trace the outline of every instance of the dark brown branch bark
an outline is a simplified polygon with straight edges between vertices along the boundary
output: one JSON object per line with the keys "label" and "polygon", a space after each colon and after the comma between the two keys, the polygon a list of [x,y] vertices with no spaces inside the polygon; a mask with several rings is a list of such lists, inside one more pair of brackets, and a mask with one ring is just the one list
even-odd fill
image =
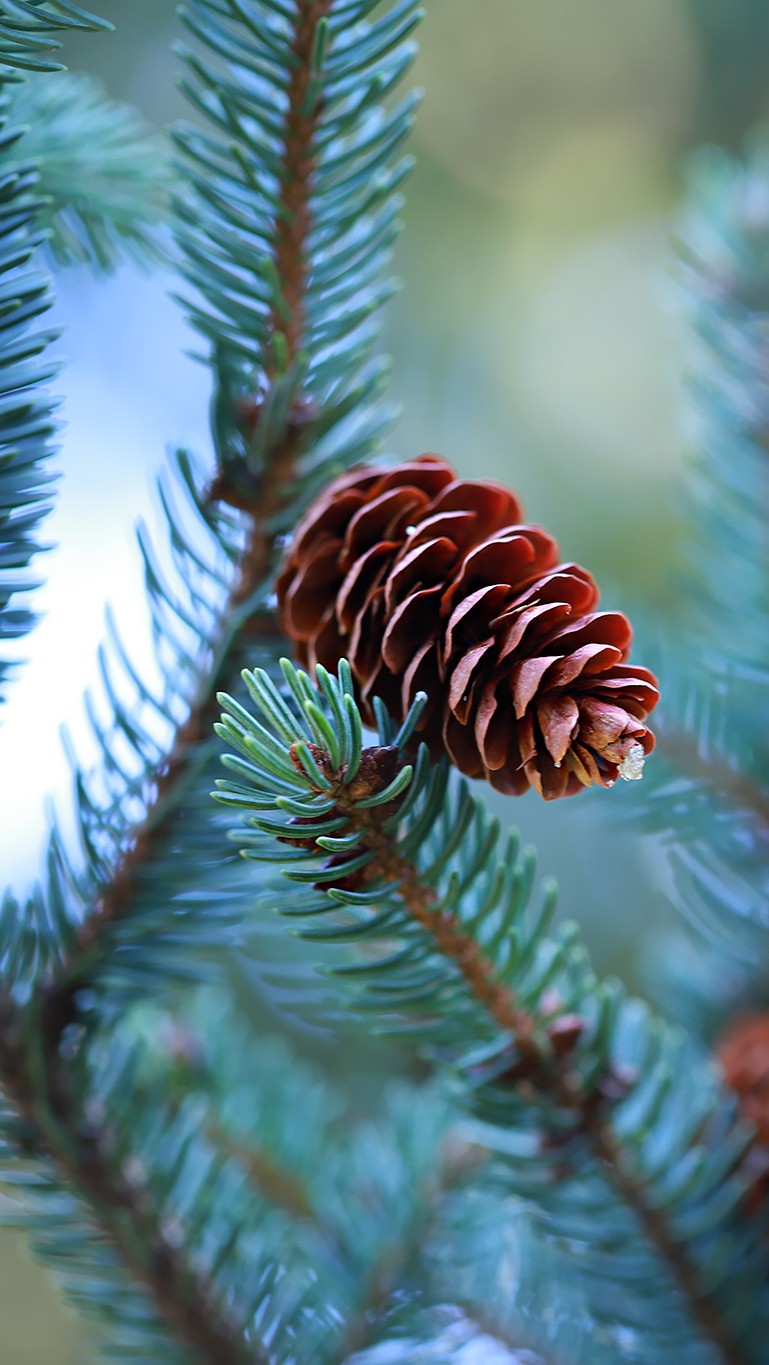
{"label": "dark brown branch bark", "polygon": [[273,332],[282,331],[287,341],[289,358],[293,358],[300,346],[305,323],[305,300],[307,281],[306,243],[312,226],[309,202],[315,163],[311,142],[317,125],[318,109],[306,109],[305,104],[312,76],[310,62],[316,30],[319,22],[326,17],[331,7],[331,0],[300,0],[300,17],[291,49],[298,60],[291,77],[284,156],[285,176],[283,191],[285,211],[277,223],[275,264],[288,314],[287,320],[274,311],[272,317]]}

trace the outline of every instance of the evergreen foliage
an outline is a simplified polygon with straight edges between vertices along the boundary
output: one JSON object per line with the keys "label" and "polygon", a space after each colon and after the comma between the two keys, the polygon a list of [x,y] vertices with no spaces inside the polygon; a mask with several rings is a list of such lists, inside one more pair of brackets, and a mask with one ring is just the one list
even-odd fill
{"label": "evergreen foliage", "polygon": [[[226,696],[220,734],[240,751],[223,760],[240,781],[219,780],[218,800],[254,811],[244,856],[279,865],[297,891],[265,890],[282,915],[309,921],[299,932],[313,943],[355,944],[357,950],[327,968],[352,989],[350,1007],[389,1031],[417,1039],[435,1062],[450,1070],[453,1094],[475,1119],[475,1138],[510,1159],[502,1187],[540,1208],[548,1241],[581,1243],[579,1272],[588,1329],[582,1341],[573,1315],[567,1325],[570,1360],[611,1360],[620,1339],[632,1343],[633,1358],[663,1362],[675,1350],[691,1361],[709,1360],[714,1339],[727,1359],[763,1360],[769,1308],[762,1229],[742,1208],[745,1183],[737,1168],[751,1137],[690,1042],[663,1027],[640,1002],[626,999],[619,981],[596,982],[575,925],[565,924],[553,940],[547,935],[555,899],[547,886],[541,908],[529,909],[534,859],[517,859],[514,840],[500,847],[499,830],[463,782],[452,784],[446,766],[431,767],[423,745],[413,766],[400,754],[426,699],[422,694],[397,736],[383,711],[378,746],[364,750],[350,673],[343,665],[339,682],[318,667],[318,687],[284,660],[289,703],[262,672],[243,674],[256,714]],[[603,1321],[611,1328],[605,1355],[594,1328]],[[474,1304],[481,1321],[494,1320],[494,1303]],[[558,1359],[568,1344],[557,1339]]]}
{"label": "evergreen foliage", "polygon": [[[54,302],[48,277],[32,260],[43,239],[37,227],[37,218],[45,203],[36,191],[37,174],[34,162],[7,164],[24,130],[7,126],[7,96],[2,96],[5,118],[1,134],[0,156],[6,162],[0,182],[0,374],[3,380],[0,413],[0,642],[26,634],[35,620],[29,608],[9,605],[14,593],[28,591],[35,583],[24,574],[38,548],[37,527],[51,505],[47,502],[53,477],[45,465],[52,452],[51,439],[55,430],[54,403],[44,387],[60,367],[41,356],[57,333],[36,327],[37,320]],[[6,683],[9,667],[0,643],[0,688]]]}
{"label": "evergreen foliage", "polygon": [[112,29],[111,24],[68,0],[0,0],[0,61],[5,70],[0,69],[0,80],[15,79],[11,73],[15,70],[48,72],[62,70],[62,64],[52,60],[52,54],[62,47],[62,43],[54,34],[78,31],[102,31]]}
{"label": "evergreen foliage", "polygon": [[168,253],[162,252],[157,229],[168,222],[170,197],[173,181],[168,155],[161,139],[153,135],[133,108],[107,98],[100,82],[84,73],[36,75],[14,88],[11,109],[13,119],[27,126],[23,142],[24,155],[38,164],[38,192],[49,201],[39,218],[40,227],[48,232],[50,245],[59,264],[91,262],[100,270],[112,270],[126,256],[140,262],[165,261]]}
{"label": "evergreen foliage", "polygon": [[[35,36],[57,28],[104,28],[104,23],[65,3],[51,10],[16,4],[0,9],[25,38],[21,49],[0,50],[1,59],[48,73],[10,84],[13,92],[0,94],[0,290],[0,373],[3,379],[0,412],[0,698],[11,669],[2,642],[25,635],[36,621],[27,595],[37,584],[26,571],[39,549],[38,527],[50,509],[50,498],[56,477],[48,468],[58,424],[55,414],[59,403],[45,388],[61,367],[44,354],[59,331],[37,329],[36,321],[55,302],[50,280],[40,259],[42,245],[49,241],[60,262],[91,261],[100,269],[112,269],[125,249],[142,259],[160,259],[154,226],[162,220],[168,195],[168,172],[165,158],[132,110],[108,99],[90,77],[50,73],[51,63],[39,64],[29,55],[39,42],[56,47],[59,41]],[[22,593],[23,606],[10,599]],[[6,71],[0,82],[15,81]]]}
{"label": "evergreen foliage", "polygon": [[413,164],[408,156],[395,159],[411,125],[417,96],[413,92],[387,113],[380,103],[404,75],[416,52],[410,36],[421,15],[413,0],[406,0],[371,24],[365,18],[372,4],[221,4],[216,0],[197,0],[180,11],[186,26],[212,54],[225,59],[217,66],[183,46],[178,49],[190,74],[182,87],[215,131],[181,125],[175,134],[195,197],[179,205],[186,275],[200,297],[189,305],[192,321],[210,343],[219,389],[213,424],[222,495],[238,505],[262,491],[271,466],[283,464],[278,477],[292,476],[291,490],[276,488],[266,521],[271,535],[293,526],[302,501],[343,467],[374,452],[393,412],[377,403],[387,372],[387,361],[371,357],[378,330],[375,316],[396,285],[382,278],[403,201],[396,191]]}
{"label": "evergreen foliage", "polygon": [[[746,1160],[753,1138],[698,1040],[670,1027],[614,980],[597,981],[575,924],[553,928],[554,886],[535,887],[536,857],[502,832],[465,781],[412,744],[422,696],[397,732],[381,706],[378,737],[365,737],[347,663],[312,680],[281,659],[271,582],[283,540],[307,502],[331,477],[375,450],[393,414],[380,400],[388,367],[376,351],[380,309],[394,286],[382,276],[397,225],[415,95],[394,105],[388,97],[412,61],[418,8],[404,0],[379,13],[373,0],[189,0],[181,15],[196,45],[181,48],[186,91],[203,123],[178,127],[174,210],[189,312],[214,372],[214,476],[206,480],[183,450],[160,488],[168,523],[171,570],[141,534],[160,685],[140,679],[115,629],[102,657],[102,694],[88,704],[101,758],[95,773],[74,768],[81,847],[73,854],[53,831],[45,881],[23,904],[7,894],[0,912],[0,1135],[4,1185],[19,1189],[18,1220],[74,1305],[92,1319],[104,1359],[203,1365],[494,1361],[494,1365],[614,1364],[767,1365],[767,1226]],[[129,115],[102,101],[91,83],[44,75],[17,98],[35,123],[26,173],[10,141],[6,440],[11,574],[29,562],[52,420],[40,334],[25,330],[50,299],[46,277],[27,275],[46,212],[62,257],[112,264],[118,245],[152,250],[149,223],[166,212],[167,172]],[[717,671],[745,748],[721,753],[695,707],[666,722],[667,761],[696,759],[653,803],[719,942],[754,955],[761,919],[741,894],[725,895],[742,877],[757,898],[765,863],[745,832],[763,789],[750,698],[764,696],[754,631],[765,615],[765,585],[748,572],[744,618],[719,653],[721,566],[707,552],[694,591],[711,602],[697,632],[706,666]],[[709,367],[702,445],[718,521],[696,514],[710,542],[758,553],[758,523],[744,518],[761,468],[754,439],[763,428],[762,329],[754,295],[711,287],[728,226],[755,277],[763,270],[763,241],[739,221],[741,172],[730,168],[694,221],[712,223],[689,265]],[[366,1031],[391,1037],[413,1079],[393,1089],[373,1119],[282,1042],[265,1040],[225,998],[229,975],[251,955],[274,957],[278,971],[261,970],[262,1009],[287,1031],[294,1016],[314,1038]],[[56,26],[92,23],[71,3],[1,3],[12,61],[45,62]],[[276,909],[293,932],[298,951],[276,949],[269,927]],[[72,147],[85,126],[95,131],[89,148]],[[38,173],[54,204],[32,191]],[[129,214],[125,187],[142,186]]]}
{"label": "evergreen foliage", "polygon": [[767,958],[767,835],[769,828],[766,737],[769,732],[769,598],[767,594],[765,505],[767,398],[767,300],[769,229],[766,206],[768,164],[765,146],[757,140],[746,165],[715,149],[706,149],[692,161],[689,207],[681,228],[679,278],[695,341],[691,375],[690,432],[693,449],[689,518],[693,531],[684,596],[686,651],[667,649],[669,679],[664,706],[662,762],[646,794],[651,826],[671,833],[670,859],[678,902],[699,943],[699,970],[691,953],[686,956],[690,978],[701,972],[699,1001],[693,984],[675,983],[675,994],[685,989],[692,1010],[711,1027],[749,982],[760,1001]]}

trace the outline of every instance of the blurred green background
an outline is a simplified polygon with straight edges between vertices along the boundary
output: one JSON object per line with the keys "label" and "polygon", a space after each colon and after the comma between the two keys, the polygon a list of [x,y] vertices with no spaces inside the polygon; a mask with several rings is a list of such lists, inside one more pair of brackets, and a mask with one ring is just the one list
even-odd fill
{"label": "blurred green background", "polygon": [[[669,279],[670,239],[688,149],[707,140],[738,149],[746,129],[766,116],[769,97],[769,7],[764,0],[470,0],[431,0],[415,80],[428,91],[413,145],[419,163],[408,190],[407,233],[398,246],[397,269],[407,286],[390,309],[387,343],[395,358],[394,394],[406,407],[393,444],[398,455],[434,448],[455,462],[463,474],[501,477],[522,492],[530,516],[558,534],[565,558],[586,562],[613,601],[664,609],[677,569],[680,535],[675,492],[684,450],[680,419],[684,340]],[[600,792],[550,809],[524,798],[513,813],[526,835],[540,844],[545,870],[560,873],[564,910],[579,912],[601,964],[630,971],[638,932],[669,913],[653,850],[605,822]],[[169,44],[178,32],[173,0],[114,0],[103,12],[116,21],[118,33],[67,42],[65,61],[100,75],[112,95],[133,102],[158,128],[184,113]],[[13,1234],[0,1233],[0,1365],[74,1365],[81,1360],[80,1332]]]}

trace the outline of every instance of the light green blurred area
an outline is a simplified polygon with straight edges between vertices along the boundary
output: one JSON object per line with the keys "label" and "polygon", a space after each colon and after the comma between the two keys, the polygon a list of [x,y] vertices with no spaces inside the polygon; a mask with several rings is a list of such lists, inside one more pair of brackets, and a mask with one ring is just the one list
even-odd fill
{"label": "light green blurred area", "polygon": [[[402,455],[434,448],[455,462],[463,474],[503,478],[523,494],[531,519],[546,523],[560,538],[564,557],[584,562],[622,605],[664,603],[676,570],[680,532],[674,493],[684,450],[679,424],[683,337],[669,280],[671,233],[685,149],[707,138],[737,146],[745,128],[765,114],[769,81],[769,6],[759,0],[431,0],[416,78],[428,90],[413,146],[420,160],[408,192],[407,233],[399,245],[396,265],[407,286],[390,311],[387,341],[395,359],[394,394],[406,407],[393,447]],[[606,964],[628,970],[639,931],[668,912],[647,866],[653,854],[626,835],[606,831],[599,792],[547,809],[530,796],[517,803],[514,818],[542,847],[545,869],[560,875],[565,912],[579,914]],[[178,33],[172,0],[114,0],[102,10],[117,23],[118,33],[69,41],[64,57],[72,68],[97,71],[115,96],[135,102],[156,125],[185,113],[167,44]],[[74,1365],[82,1359],[79,1331],[12,1233],[0,1235],[0,1365]]]}
{"label": "light green blurred area", "polygon": [[0,1365],[79,1365],[84,1358],[81,1333],[75,1320],[62,1306],[55,1289],[47,1278],[32,1262],[23,1237],[19,1234],[0,1229]]}

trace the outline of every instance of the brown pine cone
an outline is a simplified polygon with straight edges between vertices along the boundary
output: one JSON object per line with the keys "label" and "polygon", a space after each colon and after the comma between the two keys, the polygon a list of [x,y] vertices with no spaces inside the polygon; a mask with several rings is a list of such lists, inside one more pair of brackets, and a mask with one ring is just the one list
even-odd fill
{"label": "brown pine cone", "polygon": [[556,541],[539,527],[521,524],[522,508],[514,494],[496,482],[461,480],[439,456],[425,455],[392,468],[362,467],[335,480],[307,511],[288,547],[277,585],[281,622],[304,664],[335,670],[341,657],[348,656],[359,687],[363,716],[373,724],[372,698],[379,696],[393,715],[401,720],[419,689],[429,695],[419,733],[436,759],[444,750],[466,776],[487,778],[497,790],[518,795],[533,786],[547,799],[570,795],[590,785],[612,786],[618,776],[637,777],[655,739],[643,722],[659,698],[655,679],[648,670],[625,665],[631,639],[630,625],[622,613],[594,612],[599,593],[589,573],[574,564],[559,565]]}
{"label": "brown pine cone", "polygon": [[756,1014],[742,1017],[733,1023],[720,1043],[718,1055],[726,1083],[737,1092],[744,1117],[756,1125],[758,1141],[769,1147],[769,1014]]}
{"label": "brown pine cone", "polygon": [[749,1180],[748,1207],[757,1208],[769,1195],[769,1013],[744,1016],[733,1022],[721,1040],[717,1053],[726,1083],[737,1093],[741,1115],[756,1128],[755,1138],[742,1163],[743,1172]]}

